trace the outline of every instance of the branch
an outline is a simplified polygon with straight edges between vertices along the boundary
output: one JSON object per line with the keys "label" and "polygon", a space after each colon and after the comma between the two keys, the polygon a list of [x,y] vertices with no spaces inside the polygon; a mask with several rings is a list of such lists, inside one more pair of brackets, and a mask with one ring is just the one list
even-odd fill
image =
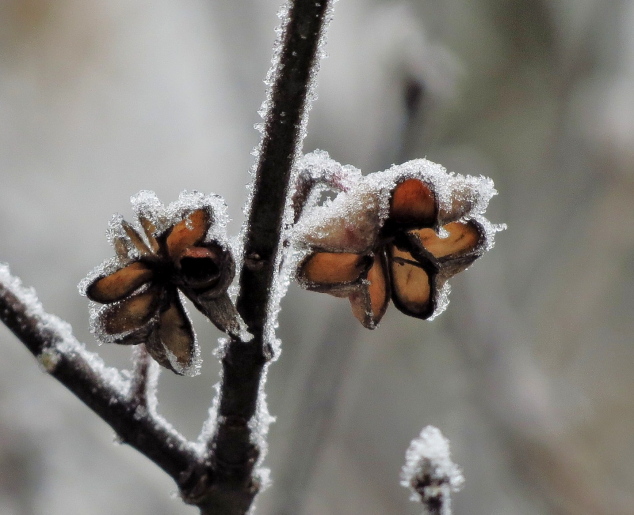
{"label": "branch", "polygon": [[254,192],[249,214],[244,251],[245,262],[241,272],[238,308],[250,331],[262,331],[265,324],[281,234],[282,224],[293,166],[300,153],[307,118],[306,114],[307,98],[310,91],[317,61],[317,50],[331,1],[295,0],[289,12],[287,23],[281,38],[283,44],[278,63],[274,64],[273,78],[274,82],[269,96],[265,127],[259,149],[259,157],[254,183]]}
{"label": "branch", "polygon": [[129,398],[129,385],[116,370],[106,368],[98,356],[85,350],[84,346],[74,338],[69,325],[56,317],[44,312],[32,290],[25,289],[17,278],[11,277],[7,265],[0,265],[0,319],[24,344],[38,360],[43,369],[59,381],[115,430],[122,441],[129,444],[150,459],[176,480],[200,458],[190,444],[171,427],[144,409],[138,411],[137,404]]}
{"label": "branch", "polygon": [[148,457],[175,479],[185,502],[198,506],[203,514],[245,514],[261,486],[252,472],[262,450],[256,443],[257,409],[265,401],[259,396],[265,366],[272,356],[272,341],[280,289],[275,286],[283,260],[280,254],[284,230],[284,217],[294,164],[300,153],[318,60],[318,48],[331,11],[332,0],[291,0],[288,12],[281,17],[286,21],[275,48],[274,63],[267,81],[272,85],[268,95],[265,121],[243,249],[244,262],[241,272],[237,307],[250,333],[232,335],[222,361],[223,373],[216,430],[209,442],[204,456],[152,410],[148,357],[136,353],[133,381],[125,381],[117,370],[106,368],[96,354],[90,353],[73,337],[68,324],[44,312],[35,296],[11,276],[6,266],[0,266],[0,318],[35,356],[46,371],[61,382],[114,429],[122,441],[129,444]]}
{"label": "branch", "polygon": [[421,432],[418,438],[412,440],[406,454],[406,462],[401,471],[401,485],[408,488],[412,491],[411,500],[422,503],[425,508],[426,515],[451,515],[451,493],[459,491],[464,483],[464,478],[459,467],[452,462],[450,455],[449,442],[438,429],[432,426],[426,426]]}
{"label": "branch", "polygon": [[186,486],[200,495],[188,499],[200,507],[203,514],[218,513],[245,513],[259,489],[259,481],[252,472],[262,450],[255,442],[256,436],[251,426],[255,420],[259,394],[264,370],[272,355],[272,313],[276,311],[275,283],[279,266],[284,217],[294,163],[300,154],[307,118],[306,113],[318,60],[318,48],[331,8],[331,0],[294,0],[290,6],[285,25],[275,48],[276,52],[269,79],[272,86],[266,103],[268,107],[255,175],[244,245],[244,262],[241,272],[237,308],[253,338],[249,340],[232,337],[222,361],[223,373],[216,432],[209,443],[210,467],[206,474],[196,474],[199,479],[207,477],[208,485]]}

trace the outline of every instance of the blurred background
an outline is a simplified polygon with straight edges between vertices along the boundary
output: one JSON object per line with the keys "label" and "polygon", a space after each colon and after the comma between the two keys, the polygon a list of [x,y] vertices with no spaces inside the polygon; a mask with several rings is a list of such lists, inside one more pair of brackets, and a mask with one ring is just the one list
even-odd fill
{"label": "blurred background", "polygon": [[[408,443],[427,424],[436,425],[451,441],[454,461],[463,467],[467,482],[453,502],[456,515],[560,514],[623,515],[634,513],[634,208],[634,0],[487,0],[403,1],[341,0],[336,7],[303,150],[326,149],[332,157],[369,173],[412,158],[426,157],[456,172],[492,176],[499,191],[487,214],[494,223],[508,223],[494,250],[454,280],[450,308],[432,323],[411,319],[391,307],[377,331],[365,331],[352,316],[347,301],[291,288],[280,313],[281,357],[269,367],[268,406],[278,421],[271,426],[268,458],[274,484],[257,499],[258,514],[420,514],[398,481]],[[186,188],[222,194],[229,204],[231,234],[239,232],[259,116],[280,0],[1,0],[0,11],[0,257],[25,284],[35,287],[46,309],[72,323],[76,336],[111,365],[130,368],[130,349],[98,345],[88,330],[88,309],[75,284],[112,252],[104,236],[108,220],[115,211],[130,219],[129,195],[152,188],[167,204]],[[114,443],[113,431],[38,367],[26,349],[4,327],[0,329],[0,508],[2,515],[193,515],[197,511],[180,503],[171,479],[135,450]],[[188,438],[195,439],[207,414],[219,368],[212,352],[220,335],[201,317],[193,316],[204,356],[203,375],[193,379],[161,374],[158,409]]]}

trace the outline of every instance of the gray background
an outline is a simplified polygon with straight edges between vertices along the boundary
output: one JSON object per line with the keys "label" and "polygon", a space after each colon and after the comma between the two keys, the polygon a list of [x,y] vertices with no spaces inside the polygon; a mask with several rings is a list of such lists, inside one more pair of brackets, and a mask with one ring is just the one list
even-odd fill
{"label": "gray background", "polygon": [[[425,424],[435,424],[451,440],[454,460],[464,468],[467,486],[453,498],[456,514],[629,514],[634,512],[633,292],[634,262],[634,1],[585,0],[487,0],[403,1],[340,0],[336,7],[304,150],[320,148],[368,173],[411,158],[426,156],[456,172],[491,175],[500,193],[492,202],[488,218],[509,225],[492,252],[454,280],[449,310],[431,323],[408,318],[391,307],[379,329],[366,332],[352,316],[346,301],[291,288],[280,316],[283,355],[269,369],[268,401],[278,420],[271,428],[268,464],[277,483],[258,498],[258,514],[299,513],[297,501],[307,514],[420,514],[397,482],[406,447]],[[114,211],[130,218],[129,195],[151,188],[167,203],[185,188],[219,193],[228,200],[233,235],[239,230],[257,133],[253,128],[264,93],[263,79],[269,66],[279,0],[55,0],[2,0],[0,10],[0,260],[37,291],[46,309],[71,322],[78,338],[112,364],[129,368],[129,349],[97,345],[88,331],[87,304],[75,287],[84,275],[112,253],[103,235]],[[195,514],[175,498],[172,480],[134,450],[113,443],[113,432],[59,385],[39,371],[33,358],[5,328],[0,329],[0,508],[2,515]],[[160,411],[189,438],[195,438],[206,415],[219,369],[211,353],[219,334],[199,316],[193,320],[203,346],[204,374],[194,379],[160,375]],[[424,87],[421,108],[408,116],[403,99],[407,83]]]}

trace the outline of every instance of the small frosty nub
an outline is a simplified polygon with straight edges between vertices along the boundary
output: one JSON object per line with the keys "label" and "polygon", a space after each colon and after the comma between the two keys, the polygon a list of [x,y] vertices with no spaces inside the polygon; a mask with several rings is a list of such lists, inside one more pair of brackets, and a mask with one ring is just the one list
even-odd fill
{"label": "small frosty nub", "polygon": [[412,490],[411,501],[420,502],[426,507],[426,513],[433,515],[451,515],[450,493],[459,491],[464,482],[464,478],[459,467],[450,460],[449,442],[436,427],[428,426],[421,431],[420,436],[412,441],[406,453],[406,462],[402,469],[401,476],[401,485]]}

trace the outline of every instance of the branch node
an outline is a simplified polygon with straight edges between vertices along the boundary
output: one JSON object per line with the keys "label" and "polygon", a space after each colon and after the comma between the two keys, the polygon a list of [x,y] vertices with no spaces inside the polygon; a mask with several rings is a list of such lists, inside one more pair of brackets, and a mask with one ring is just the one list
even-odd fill
{"label": "branch node", "polygon": [[177,480],[181,497],[186,504],[194,505],[198,506],[204,504],[205,500],[209,495],[209,491],[213,488],[213,472],[211,468],[208,464],[193,463],[184,471],[180,475]]}
{"label": "branch node", "polygon": [[254,271],[258,271],[263,270],[268,260],[263,259],[259,254],[254,252],[247,255],[244,260],[244,266],[248,268],[249,270]]}
{"label": "branch node", "polygon": [[38,363],[43,371],[49,374],[53,374],[55,371],[61,359],[60,353],[53,347],[47,347],[43,349],[41,353],[36,356]]}

